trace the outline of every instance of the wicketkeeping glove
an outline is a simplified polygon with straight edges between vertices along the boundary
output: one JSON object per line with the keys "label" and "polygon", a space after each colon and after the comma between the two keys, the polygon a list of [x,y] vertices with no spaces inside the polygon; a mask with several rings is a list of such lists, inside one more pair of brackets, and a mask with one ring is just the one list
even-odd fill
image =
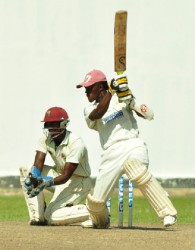
{"label": "wicketkeeping glove", "polygon": [[42,177],[37,176],[33,176],[32,172],[31,174],[30,172],[24,182],[24,187],[27,191],[27,195],[28,194],[42,182]]}
{"label": "wicketkeeping glove", "polygon": [[53,177],[47,176],[43,178],[38,176],[36,177],[32,176],[32,173],[29,173],[29,175],[26,179],[24,183],[24,187],[26,188],[28,197],[31,198],[37,196],[45,187],[49,187],[54,185],[54,181]]}
{"label": "wicketkeeping glove", "polygon": [[37,196],[45,187],[50,187],[54,185],[54,181],[53,177],[47,176],[45,177],[44,177],[40,183],[39,183],[37,187],[33,188],[28,194],[30,198]]}
{"label": "wicketkeeping glove", "polygon": [[28,192],[29,192],[34,188],[39,185],[39,184],[42,179],[41,175],[41,171],[35,166],[33,166],[31,171],[28,175],[24,182],[24,187],[27,191]]}
{"label": "wicketkeeping glove", "polygon": [[111,81],[108,85],[109,92],[113,95],[115,92],[117,95],[120,103],[127,100],[131,100],[132,99],[132,95],[131,91],[128,86],[128,80],[126,75],[124,74],[120,74],[122,75],[119,75],[113,79]]}

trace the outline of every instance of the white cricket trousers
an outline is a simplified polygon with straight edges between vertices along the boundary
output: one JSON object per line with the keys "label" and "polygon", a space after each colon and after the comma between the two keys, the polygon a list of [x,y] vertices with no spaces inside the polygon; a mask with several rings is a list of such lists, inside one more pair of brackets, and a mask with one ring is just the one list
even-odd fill
{"label": "white cricket trousers", "polygon": [[147,166],[148,166],[149,162],[148,154],[148,150],[145,142],[144,142],[139,138],[135,138],[124,141],[118,142],[108,148],[108,149],[104,150],[101,156],[102,160],[99,169],[98,176],[97,176],[93,194],[93,198],[100,201],[105,201],[105,202],[109,199],[114,188],[117,183],[119,177],[124,174],[123,165],[127,159],[135,158]]}

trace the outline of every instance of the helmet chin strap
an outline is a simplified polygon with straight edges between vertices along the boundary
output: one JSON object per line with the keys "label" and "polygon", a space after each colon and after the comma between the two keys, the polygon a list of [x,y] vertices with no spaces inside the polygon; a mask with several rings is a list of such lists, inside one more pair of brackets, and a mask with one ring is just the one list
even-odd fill
{"label": "helmet chin strap", "polygon": [[50,133],[48,129],[43,128],[43,131],[46,137],[48,137],[50,135],[52,139],[57,139],[63,132],[64,134],[64,132],[66,128],[61,129],[61,132],[60,132],[54,136],[52,136],[52,132]]}
{"label": "helmet chin strap", "polygon": [[[65,129],[61,129],[61,133],[60,131],[59,133],[52,137],[52,139],[57,139],[63,132],[64,134]],[[51,135],[50,131],[49,134]]]}
{"label": "helmet chin strap", "polygon": [[[50,135],[53,140],[58,138],[61,134],[63,134],[66,129],[66,128],[69,123],[69,119],[65,119],[65,120],[60,121],[60,126],[57,128],[61,130],[61,131],[57,133],[55,132],[50,132],[49,129],[57,129],[53,127],[45,127],[44,125],[43,131],[44,129],[44,133],[46,136],[47,137]],[[52,134],[57,134],[53,136],[52,135]]]}

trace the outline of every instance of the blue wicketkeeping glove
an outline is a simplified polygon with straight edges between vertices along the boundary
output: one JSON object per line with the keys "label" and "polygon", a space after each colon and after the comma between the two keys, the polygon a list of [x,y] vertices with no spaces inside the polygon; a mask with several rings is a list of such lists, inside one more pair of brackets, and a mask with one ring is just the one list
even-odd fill
{"label": "blue wicketkeeping glove", "polygon": [[28,191],[26,192],[31,192],[33,188],[34,188],[39,185],[39,184],[42,180],[43,178],[41,176],[41,171],[35,166],[33,166],[32,170],[28,175],[26,179],[24,181],[24,188]]}
{"label": "blue wicketkeeping glove", "polygon": [[50,176],[45,176],[47,177],[43,177],[42,180],[38,180],[38,179],[37,177],[38,185],[31,190],[30,189],[27,193],[29,198],[31,198],[37,196],[40,192],[44,190],[45,187],[50,187],[54,185],[54,178]]}

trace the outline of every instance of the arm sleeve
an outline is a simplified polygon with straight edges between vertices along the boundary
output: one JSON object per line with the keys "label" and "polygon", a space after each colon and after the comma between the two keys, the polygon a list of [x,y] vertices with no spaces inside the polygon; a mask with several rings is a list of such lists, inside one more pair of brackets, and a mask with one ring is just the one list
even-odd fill
{"label": "arm sleeve", "polygon": [[87,124],[89,128],[94,129],[95,129],[96,121],[93,121],[89,119],[89,116],[92,111],[93,111],[94,107],[94,106],[91,105],[91,106],[85,108],[84,111],[84,116]]}
{"label": "arm sleeve", "polygon": [[152,110],[145,104],[141,104],[141,105],[136,104],[134,97],[133,100],[129,103],[129,107],[132,111],[133,110],[142,116],[144,119],[149,120],[153,120],[154,118],[154,114]]}
{"label": "arm sleeve", "polygon": [[42,152],[46,154],[47,152],[46,140],[46,136],[43,134],[41,138],[39,139],[38,144],[36,148],[36,151],[38,151]]}
{"label": "arm sleeve", "polygon": [[69,150],[68,150],[66,158],[66,162],[78,163],[78,164],[80,163],[82,158],[84,155],[85,150],[85,146],[80,138],[78,138],[78,139],[74,141],[68,146]]}
{"label": "arm sleeve", "polygon": [[88,160],[88,154],[87,149],[82,139],[77,137],[76,140],[74,137],[73,139],[68,145],[66,152],[66,162],[74,163],[79,164],[74,172],[74,174],[81,176],[89,176],[91,172],[90,166]]}

